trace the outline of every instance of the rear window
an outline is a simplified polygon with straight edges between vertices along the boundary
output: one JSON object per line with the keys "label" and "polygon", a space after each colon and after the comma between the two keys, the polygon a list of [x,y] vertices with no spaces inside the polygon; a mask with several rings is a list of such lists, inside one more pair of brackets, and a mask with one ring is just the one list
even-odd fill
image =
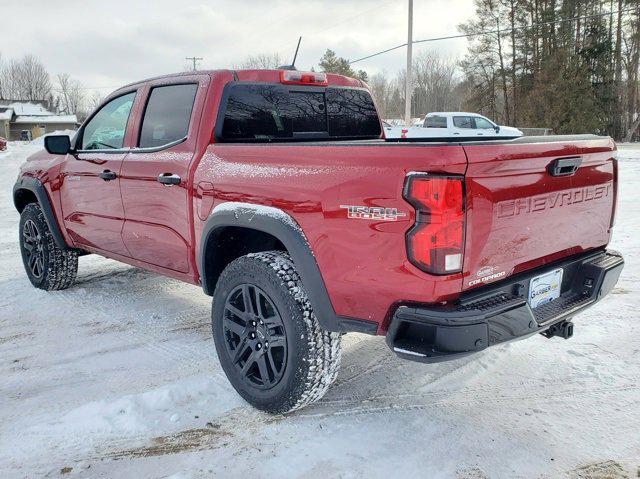
{"label": "rear window", "polygon": [[427,117],[424,123],[424,127],[429,128],[447,128],[447,119],[446,117],[438,116],[433,116],[431,117]]}
{"label": "rear window", "polygon": [[280,85],[268,84],[234,84],[229,87],[228,97],[221,131],[218,137],[223,140],[238,141],[270,141],[298,139],[302,140],[348,138],[378,138],[381,132],[379,119],[372,98],[366,90],[335,88],[291,89]]}

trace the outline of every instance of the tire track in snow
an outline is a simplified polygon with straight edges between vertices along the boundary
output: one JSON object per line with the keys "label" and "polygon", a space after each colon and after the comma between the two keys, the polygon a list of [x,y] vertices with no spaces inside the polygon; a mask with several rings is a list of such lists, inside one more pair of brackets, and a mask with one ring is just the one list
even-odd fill
{"label": "tire track in snow", "polygon": [[[356,401],[340,403],[340,410],[294,414],[296,418],[313,419],[356,414],[360,415],[373,414],[395,411],[407,411],[446,407],[465,407],[483,403],[486,407],[495,406],[502,407],[502,404],[517,402],[521,410],[523,405],[528,405],[535,409],[543,408],[547,404],[553,402],[566,402],[566,400],[595,395],[602,395],[617,394],[617,399],[620,399],[619,393],[632,393],[637,394],[640,388],[637,384],[632,383],[625,385],[586,389],[563,389],[543,388],[551,391],[540,392],[540,388],[524,394],[488,394],[482,389],[464,389],[456,391],[426,393],[413,395],[409,394],[398,397],[388,396],[382,396]],[[464,399],[453,397],[472,395]],[[498,392],[499,388],[493,388],[493,393]],[[566,382],[559,382],[558,385],[566,385]],[[635,402],[632,395],[629,402]],[[412,400],[404,402],[398,400]],[[335,406],[338,404],[329,404]]]}
{"label": "tire track in snow", "polygon": [[[634,383],[616,386],[586,389],[572,387],[567,389],[565,381],[547,385],[536,393],[524,391],[519,394],[505,394],[503,388],[469,388],[451,392],[434,392],[415,395],[403,395],[399,398],[388,396],[373,397],[369,400],[340,405],[340,410],[315,413],[298,412],[285,416],[271,416],[256,411],[247,406],[236,408],[215,419],[205,428],[195,428],[178,431],[155,437],[143,433],[120,438],[105,438],[92,443],[93,452],[87,452],[85,444],[78,444],[55,451],[62,461],[73,463],[91,461],[122,460],[218,449],[222,447],[233,449],[235,455],[255,446],[255,439],[269,427],[276,427],[285,420],[304,422],[341,416],[374,416],[407,412],[471,407],[475,406],[503,408],[516,402],[519,410],[540,414],[549,406],[590,397],[614,395],[621,406],[628,402],[633,403],[640,387]],[[396,403],[396,399],[413,399],[404,403]],[[502,389],[503,393],[495,394]]]}
{"label": "tire track in snow", "polygon": [[[199,341],[197,347],[185,341],[181,341],[178,345],[168,334],[172,328],[186,324],[193,325],[193,320],[204,318],[209,322],[209,312],[197,307],[165,316],[161,316],[161,311],[148,310],[143,312],[136,312],[135,318],[125,317],[119,318],[104,312],[104,307],[96,307],[95,300],[91,298],[91,304],[82,300],[72,290],[59,292],[66,304],[70,304],[76,309],[86,310],[92,308],[91,314],[97,326],[104,328],[111,326],[117,326],[117,340],[123,334],[129,344],[142,344],[142,348],[163,358],[191,367],[197,371],[201,369],[203,362],[212,360],[213,343],[204,345]],[[113,294],[119,294],[116,290]],[[203,320],[201,324],[206,324]]]}

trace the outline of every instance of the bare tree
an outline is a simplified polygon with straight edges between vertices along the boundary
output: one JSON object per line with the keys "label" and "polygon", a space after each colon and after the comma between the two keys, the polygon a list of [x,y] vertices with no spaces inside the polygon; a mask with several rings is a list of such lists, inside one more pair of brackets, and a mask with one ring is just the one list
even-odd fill
{"label": "bare tree", "polygon": [[458,83],[456,62],[439,56],[436,52],[425,51],[415,59],[413,68],[415,85],[414,90],[413,106],[414,114],[423,117],[427,112],[456,110],[460,108],[460,100],[455,90]]}
{"label": "bare tree", "polygon": [[5,95],[4,86],[4,77],[3,73],[4,69],[4,64],[2,59],[2,55],[0,52],[0,99],[2,99],[9,98]]}
{"label": "bare tree", "polygon": [[92,94],[88,99],[87,104],[87,112],[90,113],[99,107],[103,101],[105,97],[100,91],[94,90]]}
{"label": "bare tree", "polygon": [[369,81],[369,85],[380,114],[382,118],[387,119],[401,116],[402,101],[400,98],[400,87],[398,83],[395,79],[389,79],[385,71],[372,76]]}
{"label": "bare tree", "polygon": [[640,13],[636,12],[629,18],[628,32],[625,32],[623,39],[625,48],[624,62],[626,78],[626,131],[623,140],[627,142],[632,141],[636,133],[640,127]]}
{"label": "bare tree", "polygon": [[3,68],[1,73],[3,88],[3,95],[9,98],[21,100],[43,100],[47,98],[51,95],[51,83],[49,75],[44,66],[37,57],[30,55],[26,55],[20,60],[13,59]]}
{"label": "bare tree", "polygon": [[275,69],[284,64],[283,61],[278,53],[272,53],[270,54],[261,54],[251,55],[246,58],[239,64],[233,67],[237,69]]}
{"label": "bare tree", "polygon": [[59,95],[60,111],[69,114],[76,114],[84,110],[85,96],[84,90],[80,82],[71,78],[69,74],[65,73],[57,74],[57,82],[59,86]]}

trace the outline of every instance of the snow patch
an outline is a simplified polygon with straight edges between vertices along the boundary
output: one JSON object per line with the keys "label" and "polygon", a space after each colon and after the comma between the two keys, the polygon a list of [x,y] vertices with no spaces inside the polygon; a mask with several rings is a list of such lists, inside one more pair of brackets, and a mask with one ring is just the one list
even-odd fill
{"label": "snow patch", "polygon": [[180,421],[181,416],[177,411],[192,418],[201,414],[203,418],[209,415],[217,415],[243,404],[240,398],[229,394],[229,387],[209,377],[201,376],[183,380],[141,393],[117,398],[94,401],[74,409],[64,415],[55,423],[51,424],[51,431],[77,434],[97,433],[113,435],[149,431],[162,427],[167,427]]}

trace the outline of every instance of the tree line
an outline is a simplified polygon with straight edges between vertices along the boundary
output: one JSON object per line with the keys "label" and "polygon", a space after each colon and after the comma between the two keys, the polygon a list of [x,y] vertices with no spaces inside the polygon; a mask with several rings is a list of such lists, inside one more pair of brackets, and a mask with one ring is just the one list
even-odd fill
{"label": "tree line", "polygon": [[460,64],[464,86],[466,107],[488,115],[500,122],[517,126],[551,127],[558,133],[596,133],[609,135],[618,140],[632,140],[640,124],[640,112],[638,79],[640,51],[640,0],[475,0],[475,17],[460,27],[461,31],[470,35],[468,53]]}
{"label": "tree line", "polygon": [[[640,140],[640,86],[639,79],[640,41],[640,0],[474,0],[475,12],[474,18],[458,28],[468,36],[468,52],[461,61],[441,57],[435,50],[424,51],[415,58],[413,65],[412,115],[419,118],[431,111],[452,111],[465,110],[483,114],[502,124],[520,127],[552,128],[556,133],[594,133],[611,136],[617,140]],[[404,117],[405,87],[405,69],[392,76],[384,72],[368,77],[366,72],[354,70],[348,60],[336,56],[328,49],[319,63],[321,70],[359,77],[369,83],[383,118],[400,118]]]}
{"label": "tree line", "polygon": [[[468,36],[468,51],[461,60],[443,57],[434,50],[424,50],[415,57],[413,64],[412,115],[419,118],[432,111],[472,111],[486,115],[498,123],[518,127],[552,128],[556,133],[593,133],[609,135],[618,140],[640,140],[640,0],[474,0],[475,16],[458,28]],[[19,59],[0,60],[0,99],[45,100],[58,112],[78,115],[80,121],[101,102],[102,96],[97,91],[92,94],[79,82],[66,73],[51,76],[37,57],[27,55]],[[404,114],[406,70],[402,69],[393,75],[383,72],[371,76],[331,50],[327,50],[317,63],[320,71],[337,73],[361,79],[369,84],[383,118],[402,118]],[[255,54],[233,68],[277,68],[285,63],[278,54]]]}
{"label": "tree line", "polygon": [[0,100],[44,101],[54,113],[76,115],[81,122],[101,102],[103,97],[98,91],[90,92],[77,80],[73,79],[68,73],[61,73],[52,77],[39,59],[33,55],[26,55],[21,58],[16,58],[5,61],[0,54]]}

